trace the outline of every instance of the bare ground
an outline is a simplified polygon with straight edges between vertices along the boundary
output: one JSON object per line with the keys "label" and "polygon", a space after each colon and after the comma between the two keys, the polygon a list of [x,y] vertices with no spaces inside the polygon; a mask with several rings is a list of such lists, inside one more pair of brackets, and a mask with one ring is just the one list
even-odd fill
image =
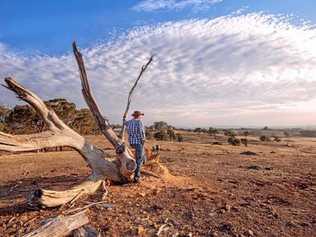
{"label": "bare ground", "polygon": [[[140,184],[129,184],[121,186],[108,186],[109,193],[105,200],[110,205],[90,207],[89,215],[93,226],[101,230],[108,236],[155,236],[160,228],[160,236],[302,236],[310,237],[316,235],[316,139],[293,138],[289,141],[280,143],[252,144],[248,147],[235,147],[228,145],[211,145],[208,138],[198,137],[195,143],[156,142],[162,146],[161,163],[171,171],[163,175],[160,179],[146,175]],[[0,236],[20,236],[38,227],[43,220],[57,215],[68,207],[41,210],[29,208],[25,203],[28,192],[39,187],[63,189],[84,179],[90,172],[81,157],[74,151],[33,153],[0,156]],[[99,201],[104,193],[101,189],[93,196],[77,202],[75,206],[84,206],[86,202]],[[89,137],[94,143],[108,150],[111,157],[115,155],[101,137]],[[253,151],[256,155],[243,154],[239,154],[246,151]]]}

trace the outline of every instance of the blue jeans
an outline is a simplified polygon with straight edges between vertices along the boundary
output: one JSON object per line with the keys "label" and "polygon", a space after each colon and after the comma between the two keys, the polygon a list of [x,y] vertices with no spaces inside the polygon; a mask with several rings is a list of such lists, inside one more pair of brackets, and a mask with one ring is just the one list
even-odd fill
{"label": "blue jeans", "polygon": [[146,157],[144,153],[144,149],[143,144],[131,144],[131,146],[135,149],[136,153],[136,163],[135,176],[133,177],[137,178],[140,178],[140,173],[142,164],[146,161]]}

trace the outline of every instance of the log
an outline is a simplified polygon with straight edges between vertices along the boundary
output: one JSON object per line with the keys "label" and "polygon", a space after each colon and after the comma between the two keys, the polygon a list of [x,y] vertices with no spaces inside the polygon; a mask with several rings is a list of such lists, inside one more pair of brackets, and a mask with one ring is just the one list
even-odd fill
{"label": "log", "polygon": [[54,218],[50,220],[45,224],[39,228],[23,236],[26,237],[63,237],[68,235],[72,233],[73,230],[80,228],[80,227],[89,223],[89,219],[87,214],[87,210],[80,212],[73,215],[63,216],[61,215]]}

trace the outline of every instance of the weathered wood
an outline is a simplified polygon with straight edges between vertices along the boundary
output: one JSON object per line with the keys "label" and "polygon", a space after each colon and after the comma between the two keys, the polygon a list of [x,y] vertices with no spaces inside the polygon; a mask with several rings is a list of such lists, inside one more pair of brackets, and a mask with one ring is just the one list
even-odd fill
{"label": "weathered wood", "polygon": [[87,75],[84,64],[83,58],[77,47],[75,42],[73,42],[73,50],[79,69],[80,76],[82,87],[82,93],[86,102],[96,121],[103,135],[108,139],[115,149],[116,151],[120,166],[120,172],[125,178],[130,179],[133,173],[136,168],[136,163],[134,159],[130,155],[128,151],[128,147],[125,146],[121,139],[120,140],[111,127],[107,119],[105,119],[97,105],[90,89]]}
{"label": "weathered wood", "polygon": [[90,226],[83,226],[73,231],[73,237],[101,237],[101,234],[94,228]]}
{"label": "weathered wood", "polygon": [[125,133],[125,128],[126,116],[127,118],[128,111],[130,107],[132,95],[141,77],[148,67],[152,61],[153,60],[153,56],[152,55],[146,64],[142,66],[141,70],[134,84],[129,92],[128,97],[126,108],[123,115],[122,122],[122,128],[120,132],[120,137],[124,143],[125,137],[124,139]]}
{"label": "weathered wood", "polygon": [[28,90],[11,78],[6,78],[5,80],[7,88],[15,92],[19,98],[30,104],[38,113],[46,124],[48,125],[49,131],[43,132],[37,134],[23,135],[12,135],[0,132],[0,150],[12,152],[30,151],[59,146],[66,146],[71,147],[79,152],[92,170],[92,174],[88,177],[87,181],[75,186],[68,190],[62,191],[56,191],[43,189],[39,190],[32,194],[30,200],[35,203],[45,206],[52,207],[62,205],[73,200],[78,195],[91,194],[96,191],[104,179],[108,179],[117,182],[123,182],[125,179],[120,172],[118,162],[106,160],[104,151],[90,144],[80,135],[70,128],[60,120],[54,111],[48,109],[41,99],[32,92]]}
{"label": "weathered wood", "polygon": [[85,211],[77,213],[73,215],[63,216],[61,215],[48,221],[46,224],[28,234],[24,235],[24,237],[63,237],[68,235],[72,233],[73,230],[80,228],[80,227],[89,223],[89,219],[87,215],[87,211],[85,209]]}

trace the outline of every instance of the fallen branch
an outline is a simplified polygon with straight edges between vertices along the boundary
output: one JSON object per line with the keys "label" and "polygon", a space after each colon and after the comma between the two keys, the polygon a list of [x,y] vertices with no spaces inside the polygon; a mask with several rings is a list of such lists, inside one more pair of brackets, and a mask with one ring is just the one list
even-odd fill
{"label": "fallen branch", "polygon": [[94,230],[96,229],[90,226],[84,226],[82,227],[81,227],[73,231],[73,237],[101,237],[101,233],[96,230]]}
{"label": "fallen branch", "polygon": [[80,227],[89,223],[89,220],[87,215],[87,211],[83,211],[73,215],[65,216],[60,215],[50,220],[45,224],[44,225],[28,234],[24,235],[24,237],[53,237],[51,236],[58,237],[63,237],[68,235],[74,230],[80,228]]}
{"label": "fallen branch", "polygon": [[162,225],[161,225],[156,234],[156,236],[160,236],[160,234],[164,231],[165,231],[169,229],[169,225],[168,224],[164,224]]}
{"label": "fallen branch", "polygon": [[67,214],[80,211],[87,209],[93,206],[103,204],[103,206],[103,207],[112,208],[112,205],[111,204],[104,205],[105,204],[106,204],[106,201],[99,201],[101,202],[96,202],[90,203],[87,205],[86,206],[73,209],[66,211],[65,214]]}

